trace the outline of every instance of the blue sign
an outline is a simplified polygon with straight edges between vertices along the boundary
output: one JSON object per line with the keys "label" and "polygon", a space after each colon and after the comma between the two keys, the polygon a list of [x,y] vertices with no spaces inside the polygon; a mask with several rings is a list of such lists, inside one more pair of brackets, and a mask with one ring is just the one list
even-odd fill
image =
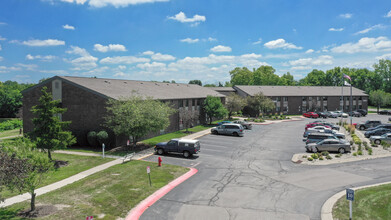
{"label": "blue sign", "polygon": [[354,190],[352,189],[346,189],[346,199],[352,201],[354,201]]}

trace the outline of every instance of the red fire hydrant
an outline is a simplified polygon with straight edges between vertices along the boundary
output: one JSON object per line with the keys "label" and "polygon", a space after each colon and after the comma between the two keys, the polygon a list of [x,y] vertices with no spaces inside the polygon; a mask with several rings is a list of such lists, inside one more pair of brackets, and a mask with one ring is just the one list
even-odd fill
{"label": "red fire hydrant", "polygon": [[161,163],[162,161],[161,157],[158,157],[158,166],[161,167]]}

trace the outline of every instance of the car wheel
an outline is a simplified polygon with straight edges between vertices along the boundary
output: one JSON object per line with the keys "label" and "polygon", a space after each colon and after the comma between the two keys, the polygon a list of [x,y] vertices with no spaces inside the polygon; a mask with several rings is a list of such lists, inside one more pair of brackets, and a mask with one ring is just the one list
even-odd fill
{"label": "car wheel", "polygon": [[344,154],[345,153],[345,149],[343,148],[339,148],[338,151],[340,154]]}
{"label": "car wheel", "polygon": [[212,134],[217,135],[218,135],[218,133],[215,129],[213,132],[212,130]]}
{"label": "car wheel", "polygon": [[380,140],[375,140],[374,143],[378,145],[382,143],[381,142]]}
{"label": "car wheel", "polygon": [[186,158],[190,157],[191,154],[187,151],[184,151],[183,154],[184,157]]}
{"label": "car wheel", "polygon": [[238,136],[240,135],[236,132],[234,132],[233,134],[234,136]]}
{"label": "car wheel", "polygon": [[364,130],[366,128],[364,126],[360,126],[360,130]]}
{"label": "car wheel", "polygon": [[315,153],[316,153],[318,152],[318,148],[316,147],[314,148],[312,148],[312,152]]}
{"label": "car wheel", "polygon": [[164,150],[161,148],[160,148],[157,150],[157,154],[162,155],[164,154]]}

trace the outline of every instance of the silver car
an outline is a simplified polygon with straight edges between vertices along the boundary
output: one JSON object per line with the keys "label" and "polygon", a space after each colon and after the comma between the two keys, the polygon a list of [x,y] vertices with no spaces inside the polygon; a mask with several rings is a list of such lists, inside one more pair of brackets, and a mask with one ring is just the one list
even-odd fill
{"label": "silver car", "polygon": [[384,141],[388,143],[391,143],[391,133],[388,133],[384,134],[380,136],[371,136],[370,139],[371,143],[374,143],[378,145],[381,144],[382,141]]}
{"label": "silver car", "polygon": [[231,135],[238,136],[243,136],[244,132],[243,131],[244,129],[242,125],[238,124],[228,123],[230,124],[224,124],[217,127],[212,128],[211,131],[212,134],[217,134]]}
{"label": "silver car", "polygon": [[322,151],[327,151],[331,152],[332,151],[336,151],[342,154],[343,153],[352,151],[351,150],[350,143],[348,143],[342,140],[336,139],[326,139],[316,143],[311,143],[306,145],[306,150],[310,152],[314,152],[314,153]]}

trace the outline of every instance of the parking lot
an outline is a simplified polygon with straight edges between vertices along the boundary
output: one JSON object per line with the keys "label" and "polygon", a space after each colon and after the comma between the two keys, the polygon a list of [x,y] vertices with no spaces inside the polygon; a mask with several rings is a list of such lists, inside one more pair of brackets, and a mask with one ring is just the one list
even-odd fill
{"label": "parking lot", "polygon": [[[213,135],[207,135],[199,139],[201,143],[201,152],[190,159],[186,159],[179,155],[170,154],[162,156],[164,167],[165,163],[197,168],[199,172],[195,175],[174,189],[145,211],[140,219],[284,219],[320,219],[320,210],[322,205],[330,196],[348,187],[363,185],[391,180],[391,160],[387,158],[323,166],[311,166],[291,163],[291,158],[293,154],[305,151],[302,139],[304,125],[315,119],[304,119],[303,121],[285,122],[267,125],[255,125],[252,130],[246,130],[244,137],[240,137]],[[372,114],[366,117],[353,118],[353,123],[360,122],[370,119],[379,119],[386,122],[389,117]],[[156,161],[158,156],[154,155],[145,160]],[[337,122],[336,118],[326,120]]]}

